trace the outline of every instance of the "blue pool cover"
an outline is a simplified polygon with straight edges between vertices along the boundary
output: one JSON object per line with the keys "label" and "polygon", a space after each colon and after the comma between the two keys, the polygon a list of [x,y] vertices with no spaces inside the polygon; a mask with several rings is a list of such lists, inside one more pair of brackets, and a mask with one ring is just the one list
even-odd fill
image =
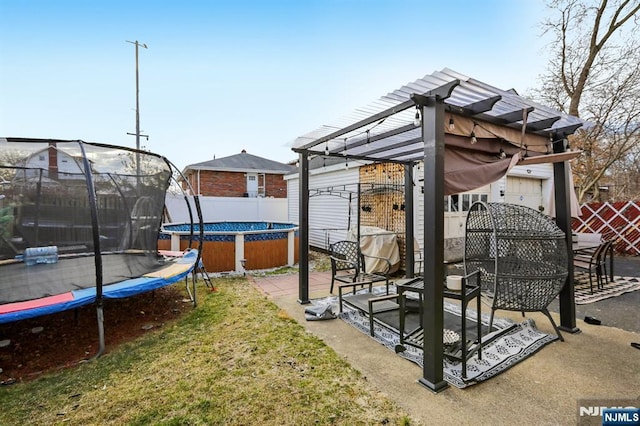
{"label": "blue pool cover", "polygon": [[[289,230],[297,226],[290,223],[262,222],[212,222],[204,224],[204,232],[231,232],[227,235],[204,235],[204,241],[222,241],[231,242],[235,241],[235,234],[241,232],[254,231]],[[251,234],[245,235],[245,241],[257,241],[264,240],[287,239],[287,232],[273,232],[262,234]],[[175,231],[190,232],[190,224],[173,224],[162,226],[165,231]],[[198,240],[199,225],[194,224],[194,239]],[[158,239],[170,239],[170,235],[161,232]],[[182,236],[182,238],[188,238],[188,236]]]}

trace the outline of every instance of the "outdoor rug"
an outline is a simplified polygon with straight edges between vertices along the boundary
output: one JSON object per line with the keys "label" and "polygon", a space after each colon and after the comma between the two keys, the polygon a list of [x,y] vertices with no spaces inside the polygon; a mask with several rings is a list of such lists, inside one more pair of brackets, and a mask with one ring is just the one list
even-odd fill
{"label": "outdoor rug", "polygon": [[640,277],[628,277],[614,276],[614,280],[603,284],[603,289],[597,289],[597,283],[594,276],[593,290],[592,294],[589,282],[589,274],[585,272],[580,272],[575,274],[574,280],[575,284],[574,291],[576,304],[587,304],[592,303],[609,298],[615,297],[628,292],[635,291],[640,289]]}
{"label": "outdoor rug", "polygon": [[[445,358],[443,362],[443,376],[448,383],[460,389],[490,379],[537,352],[541,348],[557,339],[557,335],[544,333],[536,329],[534,322],[531,318],[519,323],[500,318],[494,318],[492,331],[488,334],[489,315],[482,313],[481,318],[483,329],[483,340],[488,341],[493,336],[511,327],[512,328],[482,348],[482,360],[478,359],[477,352],[467,362],[467,379],[462,379],[462,363]],[[396,347],[399,343],[399,334],[397,328],[374,322],[374,340],[396,353]],[[343,311],[339,317],[369,337],[369,321],[367,315],[344,304]],[[422,367],[423,363],[423,350],[405,344],[405,350],[396,354]],[[461,310],[460,306],[444,300],[445,326],[453,320],[459,323],[461,315]],[[467,325],[468,333],[474,336],[473,331],[477,325],[476,321],[477,315],[475,311],[467,309]],[[336,296],[315,301],[314,304],[325,305],[330,302],[338,313],[338,301]]]}

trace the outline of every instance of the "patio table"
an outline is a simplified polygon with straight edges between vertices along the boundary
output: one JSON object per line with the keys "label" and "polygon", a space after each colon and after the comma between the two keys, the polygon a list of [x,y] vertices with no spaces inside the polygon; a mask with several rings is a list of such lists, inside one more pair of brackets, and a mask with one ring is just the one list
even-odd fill
{"label": "patio table", "polygon": [[589,241],[573,241],[572,245],[572,249],[574,253],[575,254],[579,254],[587,252],[591,252],[597,248],[600,244],[599,242]]}
{"label": "patio table", "polygon": [[[482,339],[481,307],[480,294],[480,286],[472,284],[465,280],[462,291],[449,290],[445,285],[444,293],[444,297],[461,301],[462,310],[461,321],[461,343],[460,356],[457,351],[449,352],[445,352],[445,356],[462,362],[462,377],[466,379],[467,365],[467,361],[474,353],[478,352],[478,358],[481,359]],[[422,300],[424,292],[424,282],[422,277],[409,279],[400,280],[395,283],[396,285],[400,303],[400,346],[405,343],[423,350],[424,332],[422,325]],[[404,297],[404,292],[412,292],[418,294],[418,299],[420,303],[420,326],[405,336],[406,297]],[[476,297],[477,302],[477,342],[467,342],[466,331],[466,311],[468,303]]]}
{"label": "patio table", "polygon": [[[343,313],[343,303],[353,308],[368,314],[370,329],[370,335],[374,337],[374,321],[377,321],[374,314],[396,310],[401,306],[398,303],[399,294],[389,294],[377,296],[372,293],[372,281],[368,280],[363,280],[350,283],[346,283],[338,285],[339,299],[339,312]],[[356,286],[368,287],[368,292],[360,293],[355,292]],[[352,294],[343,294],[343,290],[347,288],[352,288]]]}

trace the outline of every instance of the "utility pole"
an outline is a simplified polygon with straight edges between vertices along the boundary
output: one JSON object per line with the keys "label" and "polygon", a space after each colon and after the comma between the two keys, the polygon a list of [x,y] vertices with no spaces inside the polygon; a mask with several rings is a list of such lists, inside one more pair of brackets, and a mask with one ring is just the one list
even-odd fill
{"label": "utility pole", "polygon": [[[138,57],[139,47],[148,48],[146,44],[137,42],[137,40],[134,42],[126,40],[126,42],[130,43],[135,45],[136,83],[136,131],[135,135],[136,137],[136,150],[139,151],[140,149],[140,125],[139,92],[139,62]],[[136,178],[139,184],[140,170],[140,155],[138,151],[136,154]],[[146,137],[148,141],[148,135],[141,135]],[[132,133],[126,133],[130,135]]]}

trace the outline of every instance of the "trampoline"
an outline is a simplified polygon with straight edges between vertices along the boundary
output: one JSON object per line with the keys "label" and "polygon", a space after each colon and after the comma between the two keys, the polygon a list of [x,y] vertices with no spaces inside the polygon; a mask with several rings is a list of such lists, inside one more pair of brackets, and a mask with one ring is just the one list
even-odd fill
{"label": "trampoline", "polygon": [[180,253],[160,253],[157,248],[158,235],[163,221],[165,195],[173,182],[178,187],[173,177],[177,169],[165,158],[156,154],[115,146],[77,141],[12,138],[0,138],[0,324],[50,314],[91,304],[96,304],[100,345],[98,357],[104,350],[103,299],[108,298],[124,298],[163,287],[184,279],[190,296],[195,307],[195,268],[200,265],[201,239],[198,247],[192,247],[194,228],[202,229],[202,218],[198,198],[193,196],[197,214],[197,225],[186,193],[185,204],[189,211],[191,236],[188,248]]}

